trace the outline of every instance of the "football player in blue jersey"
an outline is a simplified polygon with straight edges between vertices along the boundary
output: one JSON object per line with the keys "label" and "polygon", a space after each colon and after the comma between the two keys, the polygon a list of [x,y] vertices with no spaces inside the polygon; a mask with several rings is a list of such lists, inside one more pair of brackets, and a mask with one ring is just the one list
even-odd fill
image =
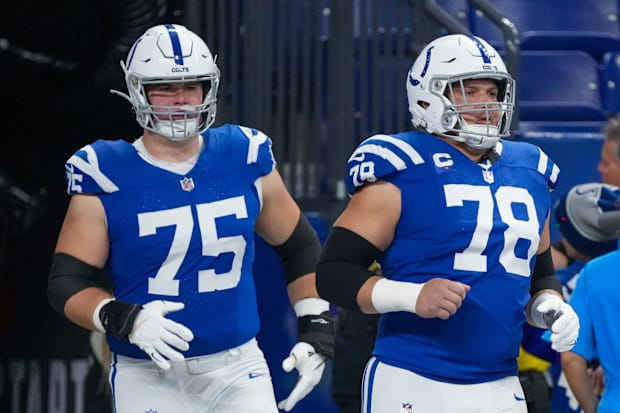
{"label": "football player in blue jersey", "polygon": [[[552,330],[552,347],[558,351],[569,351],[578,336],[579,320],[570,306],[564,302],[550,254],[549,216],[551,204],[550,191],[556,183],[560,169],[535,145],[501,139],[508,137],[514,105],[515,83],[497,51],[481,38],[464,35],[448,35],[434,40],[424,48],[407,75],[406,88],[413,126],[422,130],[389,135],[375,135],[363,141],[348,159],[347,188],[352,198],[332,227],[317,267],[317,287],[321,296],[339,306],[368,313],[381,313],[375,348],[364,372],[362,388],[362,412],[387,413],[409,409],[413,412],[490,412],[527,412],[516,363],[524,322]],[[375,259],[380,263],[382,276],[367,268]]]}
{"label": "football player in blue jersey", "polygon": [[[291,197],[275,167],[270,139],[258,130],[230,124],[211,129],[216,113],[216,95],[221,74],[205,42],[183,26],[170,24],[151,27],[134,44],[122,66],[129,93],[116,92],[131,102],[138,123],[145,129],[135,142],[99,140],[78,150],[65,164],[70,203],[59,235],[49,279],[48,294],[51,306],[82,327],[106,333],[112,356],[110,378],[115,412],[154,411],[160,413],[197,412],[266,412],[289,411],[321,380],[326,358],[333,356],[334,344],[329,304],[317,296],[314,271],[321,250],[318,236]],[[267,364],[255,338],[260,328],[252,270],[255,231],[276,249],[283,262],[289,296],[298,317],[299,341],[281,364],[286,371],[298,370],[299,378],[290,395],[277,406]],[[95,283],[103,268],[112,279],[113,294]]]}

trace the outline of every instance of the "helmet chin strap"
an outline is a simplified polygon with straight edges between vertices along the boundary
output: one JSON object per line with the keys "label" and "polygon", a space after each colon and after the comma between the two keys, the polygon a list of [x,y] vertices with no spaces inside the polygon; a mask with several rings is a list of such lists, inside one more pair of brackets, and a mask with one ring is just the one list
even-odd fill
{"label": "helmet chin strap", "polygon": [[154,132],[167,138],[173,141],[184,141],[199,134],[200,126],[200,117],[181,120],[174,120],[166,121],[156,120],[154,126]]}
{"label": "helmet chin strap", "polygon": [[459,136],[468,145],[477,149],[489,149],[495,146],[499,139],[499,127],[492,125],[468,124],[463,121]]}

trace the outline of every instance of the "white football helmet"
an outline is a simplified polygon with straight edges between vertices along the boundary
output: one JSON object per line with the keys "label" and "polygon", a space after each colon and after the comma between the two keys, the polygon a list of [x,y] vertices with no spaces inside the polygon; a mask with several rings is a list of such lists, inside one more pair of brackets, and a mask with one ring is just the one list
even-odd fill
{"label": "white football helmet", "polygon": [[[175,141],[185,140],[201,133],[210,127],[215,119],[217,94],[220,77],[220,72],[208,47],[202,39],[184,26],[175,24],[168,24],[155,26],[147,30],[134,44],[129,52],[126,62],[121,62],[129,95],[115,90],[110,91],[125,98],[132,104],[137,122],[144,128]],[[202,82],[204,87],[204,98],[201,105],[165,106],[154,106],[150,104],[145,89],[145,85],[160,83],[193,82]]]}
{"label": "white football helmet", "polygon": [[[473,36],[457,34],[444,36],[433,41],[424,48],[413,64],[408,74],[406,85],[409,109],[414,127],[421,127],[430,133],[450,138],[478,149],[487,149],[493,147],[501,137],[508,137],[514,106],[515,82],[508,72],[504,63],[498,52],[483,39]],[[460,87],[463,92],[463,81],[469,79],[493,79],[499,87],[498,102],[454,104],[453,94],[454,88]],[[486,113],[487,124],[467,124],[461,115],[467,112],[482,112]],[[499,121],[494,123],[490,114],[499,111]]]}

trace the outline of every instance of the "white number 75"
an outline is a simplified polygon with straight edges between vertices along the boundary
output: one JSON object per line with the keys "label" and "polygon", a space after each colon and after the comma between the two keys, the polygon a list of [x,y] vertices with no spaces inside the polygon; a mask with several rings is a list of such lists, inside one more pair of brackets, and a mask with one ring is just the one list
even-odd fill
{"label": "white number 75", "polygon": [[[198,292],[207,292],[233,288],[239,283],[246,244],[245,239],[240,235],[224,237],[218,237],[215,220],[220,217],[232,215],[239,219],[247,218],[247,210],[243,196],[230,198],[196,205],[196,214],[202,242],[202,256],[217,256],[226,252],[232,252],[234,256],[232,263],[232,267],[229,272],[216,274],[214,269],[198,270]],[[158,228],[174,226],[175,230],[168,254],[154,277],[149,277],[148,284],[148,293],[171,296],[179,296],[179,281],[175,277],[188,251],[194,226],[194,222],[190,205],[176,208],[138,214],[139,237],[155,235]]]}

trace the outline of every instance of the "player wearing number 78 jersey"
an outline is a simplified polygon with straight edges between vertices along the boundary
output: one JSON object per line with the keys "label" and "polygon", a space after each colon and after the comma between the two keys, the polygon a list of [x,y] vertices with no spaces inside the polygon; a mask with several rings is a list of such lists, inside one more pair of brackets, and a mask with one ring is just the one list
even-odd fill
{"label": "player wearing number 78 jersey", "polygon": [[[452,35],[436,39],[423,50],[408,74],[407,89],[413,124],[421,130],[389,135],[375,135],[363,141],[348,159],[347,189],[352,198],[329,233],[317,270],[317,285],[320,296],[343,307],[368,313],[381,313],[375,348],[364,374],[362,407],[365,413],[388,413],[396,411],[465,413],[526,412],[527,408],[518,377],[516,360],[526,315],[532,324],[552,329],[552,340],[557,351],[566,351],[575,343],[579,321],[570,307],[562,301],[560,284],[555,276],[549,250],[550,191],[555,186],[560,170],[538,146],[502,140],[508,133],[513,106],[514,83],[497,52],[483,40],[474,36]],[[382,276],[367,269],[372,260],[380,262]]]}

